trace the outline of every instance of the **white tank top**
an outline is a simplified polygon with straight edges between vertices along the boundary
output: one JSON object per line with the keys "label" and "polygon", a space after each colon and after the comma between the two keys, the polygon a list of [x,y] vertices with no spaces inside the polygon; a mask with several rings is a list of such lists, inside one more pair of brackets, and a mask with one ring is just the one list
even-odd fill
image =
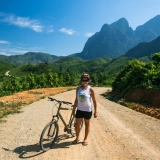
{"label": "white tank top", "polygon": [[82,87],[79,87],[77,95],[78,97],[78,102],[77,109],[83,111],[91,112],[92,110],[91,98],[90,93],[90,86],[88,86],[87,89],[83,90],[82,91]]}

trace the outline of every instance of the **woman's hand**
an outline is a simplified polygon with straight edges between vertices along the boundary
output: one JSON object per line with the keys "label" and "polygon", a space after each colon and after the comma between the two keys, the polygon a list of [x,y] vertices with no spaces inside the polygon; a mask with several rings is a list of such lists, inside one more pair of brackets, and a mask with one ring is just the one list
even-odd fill
{"label": "woman's hand", "polygon": [[76,115],[75,110],[74,108],[72,111],[72,115],[75,116]]}
{"label": "woman's hand", "polygon": [[75,110],[72,111],[72,112],[73,117],[74,116],[76,115]]}
{"label": "woman's hand", "polygon": [[98,115],[97,112],[94,112],[94,118],[97,118]]}

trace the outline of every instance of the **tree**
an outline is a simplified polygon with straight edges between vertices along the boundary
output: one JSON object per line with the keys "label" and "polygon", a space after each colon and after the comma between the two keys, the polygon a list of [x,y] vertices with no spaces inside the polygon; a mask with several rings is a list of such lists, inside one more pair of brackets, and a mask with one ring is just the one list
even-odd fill
{"label": "tree", "polygon": [[160,52],[158,53],[156,53],[151,56],[151,57],[153,61],[156,65],[159,64],[160,64]]}

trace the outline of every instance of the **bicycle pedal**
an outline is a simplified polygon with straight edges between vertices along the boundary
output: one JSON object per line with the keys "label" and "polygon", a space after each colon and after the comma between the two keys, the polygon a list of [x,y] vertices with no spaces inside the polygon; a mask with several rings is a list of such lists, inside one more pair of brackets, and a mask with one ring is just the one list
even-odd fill
{"label": "bicycle pedal", "polygon": [[65,132],[68,130],[65,128],[64,131]]}

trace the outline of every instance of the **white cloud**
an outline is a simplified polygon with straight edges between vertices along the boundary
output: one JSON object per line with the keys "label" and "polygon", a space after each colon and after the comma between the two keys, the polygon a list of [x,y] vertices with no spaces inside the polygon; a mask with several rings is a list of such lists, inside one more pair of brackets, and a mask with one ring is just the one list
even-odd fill
{"label": "white cloud", "polygon": [[18,53],[16,54],[23,54],[29,52],[37,52],[41,50],[41,48],[35,47],[28,47],[30,48],[22,47],[17,45],[13,45],[15,46],[12,46],[9,48],[5,50],[3,50],[7,53],[14,54]]}
{"label": "white cloud", "polygon": [[54,29],[51,29],[51,28],[46,31],[48,32],[54,32]]}
{"label": "white cloud", "polygon": [[77,31],[75,31],[72,29],[61,28],[59,31],[66,34],[72,35]]}
{"label": "white cloud", "polygon": [[2,40],[0,40],[0,44],[9,44],[10,42]]}
{"label": "white cloud", "polygon": [[9,49],[8,52],[13,53],[23,54],[29,52],[29,50],[19,49],[20,50],[16,49]]}
{"label": "white cloud", "polygon": [[51,25],[47,27],[47,32],[51,32],[49,33],[54,32],[54,29],[52,25]]}
{"label": "white cloud", "polygon": [[90,37],[95,34],[91,32],[86,32],[85,35],[85,37]]}
{"label": "white cloud", "polygon": [[44,27],[42,26],[38,20],[33,20],[29,18],[25,17],[17,17],[14,15],[10,15],[2,14],[1,12],[0,16],[1,16],[5,17],[1,20],[4,22],[15,25],[21,27],[25,28],[29,28],[37,32],[42,32]]}
{"label": "white cloud", "polygon": [[0,48],[0,55],[4,55],[8,56],[13,55],[19,55],[29,52],[38,52],[42,50],[42,48],[36,47],[26,47],[22,44],[16,44],[10,43],[11,45],[4,46]]}
{"label": "white cloud", "polygon": [[9,55],[4,52],[0,52],[0,55],[4,55],[8,56]]}

